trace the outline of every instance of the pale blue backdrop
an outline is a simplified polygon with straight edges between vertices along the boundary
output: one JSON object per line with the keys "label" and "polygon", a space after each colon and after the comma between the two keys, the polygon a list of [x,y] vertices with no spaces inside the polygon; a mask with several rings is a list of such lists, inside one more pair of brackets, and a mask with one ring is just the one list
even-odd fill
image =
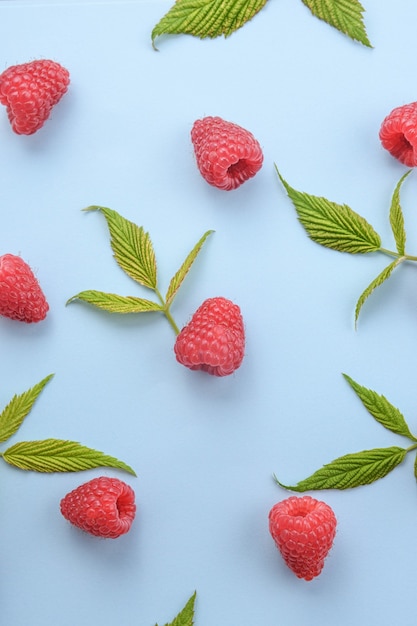
{"label": "pale blue backdrop", "polygon": [[[372,420],[342,377],[342,372],[384,395],[402,410],[416,432],[417,266],[404,266],[366,303],[355,332],[352,315],[358,295],[387,262],[381,255],[353,257],[321,248],[306,237],[275,173],[274,162],[293,187],[349,205],[372,223],[388,248],[393,246],[387,211],[394,186],[406,170],[382,149],[377,136],[381,121],[392,108],[417,99],[415,74],[417,5],[414,0],[392,3],[364,0],[366,27],[374,49],[354,43],[311,15],[301,0],[270,1],[253,21],[227,39],[201,41],[188,36],[159,39],[159,53],[151,48],[150,31],[171,5],[167,1],[62,2],[2,1],[0,8],[0,69],[40,57],[54,58],[71,71],[71,87],[42,130],[29,138],[12,134],[4,108],[0,109],[0,253],[21,254],[35,270],[51,305],[47,321],[32,327],[0,319],[0,406],[54,371],[55,375],[13,441],[51,437],[74,439],[123,459],[137,470],[137,479],[108,469],[70,475],[37,475],[1,465],[1,622],[11,626],[118,624],[149,626],[170,622],[197,589],[195,626],[369,626],[414,625],[417,551],[417,496],[411,456],[385,480],[353,491],[316,493],[334,508],[339,522],[335,544],[321,577],[310,583],[298,580],[283,563],[268,533],[267,515],[273,504],[288,495],[274,484],[272,473],[291,484],[337,456],[367,448],[407,444]],[[149,296],[124,275],[113,260],[104,217],[80,212],[91,203],[111,207],[149,231],[155,247],[162,290],[201,234],[214,229],[171,310],[181,327],[205,298],[223,294],[241,306],[247,330],[247,352],[242,366],[232,377],[218,379],[180,367],[173,356],[174,333],[162,317],[112,316],[66,299],[84,289],[94,288],[123,294]],[[257,177],[230,194],[208,186],[197,172],[189,133],[195,118],[216,114],[250,129],[263,146],[265,162]],[[129,534],[116,541],[97,540],[72,528],[60,515],[59,502],[68,490],[101,473],[126,479],[136,491],[139,514]],[[413,173],[404,185],[402,198],[410,253],[417,254],[417,177]]]}

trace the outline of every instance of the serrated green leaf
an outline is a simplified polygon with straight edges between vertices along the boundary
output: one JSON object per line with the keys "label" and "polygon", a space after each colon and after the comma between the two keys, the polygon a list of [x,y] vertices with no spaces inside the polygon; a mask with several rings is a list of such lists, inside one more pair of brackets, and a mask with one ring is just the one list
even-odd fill
{"label": "serrated green leaf", "polygon": [[367,35],[363,19],[363,14],[365,10],[358,0],[302,0],[305,5],[309,8],[314,15],[348,36],[352,39],[358,41],[368,47],[372,47]]}
{"label": "serrated green leaf", "polygon": [[[174,620],[168,624],[165,624],[165,626],[193,626],[194,622],[194,608],[196,596],[196,592],[194,592],[180,613],[176,616]],[[158,624],[154,625],[158,626]]]}
{"label": "serrated green leaf", "polygon": [[403,461],[407,453],[406,449],[395,447],[389,447],[363,451],[342,456],[327,464],[307,478],[292,486],[284,485],[275,477],[276,482],[285,489],[298,492],[312,490],[335,489],[342,490],[370,484],[384,477]]}
{"label": "serrated green leaf", "polygon": [[400,202],[400,194],[401,186],[406,178],[412,171],[411,169],[402,176],[395,189],[392,197],[390,209],[390,222],[397,249],[399,255],[405,255],[406,233],[404,223],[404,218]]}
{"label": "serrated green leaf", "polygon": [[253,18],[264,6],[267,0],[178,0],[153,29],[151,35],[153,47],[156,37],[166,34],[189,34],[202,39],[207,38],[213,38],[223,35],[227,37]]}
{"label": "serrated green leaf", "polygon": [[96,206],[91,206],[83,210],[88,211],[98,210],[105,216],[111,237],[111,245],[115,259],[119,266],[135,281],[148,288],[155,290],[157,286],[157,266],[153,246],[149,234],[141,227],[123,217],[115,211],[106,207]]}
{"label": "serrated green leaf", "polygon": [[415,456],[414,467],[414,475],[417,480],[417,455]]}
{"label": "serrated green leaf", "polygon": [[167,291],[165,301],[168,308],[172,303],[180,287],[202,247],[209,235],[213,233],[213,230],[208,230],[200,239],[191,251],[179,269],[171,280]]}
{"label": "serrated green leaf", "polygon": [[128,296],[126,297],[115,294],[108,293],[95,290],[86,290],[75,295],[66,302],[68,304],[76,300],[80,300],[110,313],[118,313],[122,314],[158,311],[163,311],[163,307],[159,304],[146,299]]}
{"label": "serrated green leaf", "polygon": [[355,310],[355,327],[357,324],[358,318],[361,310],[365,302],[372,292],[389,278],[394,270],[404,259],[404,256],[396,259],[385,268],[368,286],[362,293],[357,302]]}
{"label": "serrated green leaf", "polygon": [[402,413],[383,396],[359,384],[346,374],[343,374],[344,378],[355,392],[370,415],[387,429],[397,434],[407,437],[413,441],[417,440],[411,432]]}
{"label": "serrated green leaf", "polygon": [[342,252],[353,254],[361,254],[374,252],[380,249],[381,245],[380,237],[369,223],[361,216],[346,205],[341,205],[320,197],[297,191],[288,184],[277,170],[278,175],[286,190],[289,197],[293,203],[300,222],[311,239],[322,246]]}
{"label": "serrated green leaf", "polygon": [[0,415],[0,443],[8,440],[19,428],[31,410],[36,400],[46,385],[54,375],[50,374],[30,389],[19,395],[15,395],[4,409]]}
{"label": "serrated green leaf", "polygon": [[131,474],[136,475],[132,468],[118,459],[82,445],[77,442],[57,439],[47,439],[43,440],[20,442],[7,449],[2,455],[5,461],[9,464],[24,470],[31,470],[39,472],[76,472],[101,467],[110,467],[126,471]]}

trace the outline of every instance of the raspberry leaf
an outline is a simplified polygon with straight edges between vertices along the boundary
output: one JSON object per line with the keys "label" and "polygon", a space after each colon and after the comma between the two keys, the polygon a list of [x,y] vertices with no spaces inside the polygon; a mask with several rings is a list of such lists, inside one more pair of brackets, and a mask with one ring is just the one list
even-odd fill
{"label": "raspberry leaf", "polygon": [[119,266],[134,280],[142,285],[151,289],[155,290],[157,285],[157,268],[154,250],[149,234],[141,227],[123,217],[118,213],[111,209],[99,206],[90,206],[83,210],[88,211],[92,211],[97,210],[102,212],[105,216],[111,237],[111,246],[116,260]]}
{"label": "raspberry leaf", "polygon": [[400,202],[400,193],[401,187],[406,177],[410,174],[412,170],[410,170],[404,174],[398,183],[393,194],[390,209],[390,222],[396,245],[397,249],[399,255],[405,255],[406,233],[404,225],[404,218]]}
{"label": "raspberry leaf", "polygon": [[165,298],[166,305],[169,307],[172,303],[181,285],[184,280],[208,236],[214,232],[213,230],[208,230],[200,239],[191,251],[179,269],[171,280]]}
{"label": "raspberry leaf", "polygon": [[[196,595],[196,591],[190,598],[183,609],[180,612],[171,623],[164,625],[167,626],[193,626],[194,622],[194,608]],[[154,625],[158,626],[158,624]]]}
{"label": "raspberry leaf", "polygon": [[387,266],[383,270],[368,286],[362,293],[359,298],[356,305],[355,312],[355,326],[357,326],[358,318],[361,310],[365,302],[372,292],[389,278],[396,267],[400,265],[403,260],[405,260],[405,257],[401,257],[396,259]]}
{"label": "raspberry leaf", "polygon": [[311,490],[336,489],[342,490],[370,484],[384,477],[402,462],[409,450],[394,446],[386,448],[376,448],[342,456],[327,464],[307,478],[292,486],[284,485],[275,477],[276,482],[285,489],[300,492]]}
{"label": "raspberry leaf", "polygon": [[388,401],[386,397],[375,392],[359,384],[346,374],[343,375],[345,379],[358,396],[364,406],[370,414],[374,418],[387,429],[395,433],[406,437],[415,442],[417,438],[411,433],[403,415],[397,408]]}
{"label": "raspberry leaf", "polygon": [[166,34],[189,34],[202,39],[207,38],[215,38],[222,35],[229,36],[253,18],[264,6],[267,0],[178,0],[153,29],[151,34],[152,44],[155,49],[155,39],[159,36]]}
{"label": "raspberry leaf", "polygon": [[342,252],[354,254],[361,254],[374,252],[380,249],[381,245],[380,237],[369,223],[361,216],[346,205],[337,204],[324,198],[297,191],[288,184],[277,170],[280,179],[286,190],[289,197],[293,203],[300,222],[311,239],[322,246]]}
{"label": "raspberry leaf", "polygon": [[19,395],[15,395],[4,409],[0,415],[0,443],[8,440],[20,427],[22,423],[31,410],[36,400],[46,385],[54,375],[50,374],[30,389]]}
{"label": "raspberry leaf", "polygon": [[117,263],[129,276],[142,285],[154,291],[159,302],[128,296],[120,296],[116,294],[93,290],[82,291],[67,300],[67,304],[76,300],[80,300],[111,313],[127,313],[162,312],[177,335],[180,331],[170,312],[170,307],[183,281],[188,273],[207,237],[214,231],[210,230],[205,233],[196,244],[170,282],[165,301],[160,291],[157,279],[157,267],[155,254],[149,234],[145,232],[143,228],[126,219],[111,209],[94,205],[83,210],[88,211],[101,211],[105,216],[111,236],[111,244]]}
{"label": "raspberry leaf", "polygon": [[158,303],[145,299],[128,296],[126,297],[115,294],[92,290],[86,290],[70,298],[67,302],[67,304],[77,299],[85,302],[105,311],[112,313],[121,313],[121,314],[157,311],[163,311],[164,307]]}
{"label": "raspberry leaf", "polygon": [[2,453],[3,459],[9,464],[24,470],[31,470],[39,472],[76,472],[101,467],[110,467],[123,470],[135,476],[134,470],[128,465],[118,459],[82,445],[77,442],[57,439],[47,439],[43,440],[21,442],[12,446]]}
{"label": "raspberry leaf", "polygon": [[347,35],[352,39],[358,41],[368,47],[372,47],[366,32],[363,20],[363,13],[365,9],[358,0],[302,0],[303,3],[311,10],[312,14],[331,25],[341,32]]}

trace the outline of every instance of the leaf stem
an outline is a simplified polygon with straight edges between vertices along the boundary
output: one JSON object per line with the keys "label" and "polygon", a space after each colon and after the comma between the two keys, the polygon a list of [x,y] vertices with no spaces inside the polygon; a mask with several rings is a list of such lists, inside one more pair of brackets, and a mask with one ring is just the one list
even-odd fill
{"label": "leaf stem", "polygon": [[378,251],[388,256],[395,258],[396,258],[401,262],[408,260],[407,261],[417,262],[417,256],[409,255],[407,254],[401,255],[396,252],[381,247]]}
{"label": "leaf stem", "polygon": [[170,309],[171,308],[167,305],[158,288],[155,288],[155,293],[164,309],[163,310],[164,314],[174,331],[177,336],[180,332],[180,331],[174,319],[171,314]]}

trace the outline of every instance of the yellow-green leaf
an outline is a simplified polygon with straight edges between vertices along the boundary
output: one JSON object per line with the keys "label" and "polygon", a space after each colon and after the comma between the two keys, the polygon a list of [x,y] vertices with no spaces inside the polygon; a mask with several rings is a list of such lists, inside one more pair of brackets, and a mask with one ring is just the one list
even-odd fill
{"label": "yellow-green leaf", "polygon": [[83,210],[88,211],[99,210],[105,216],[111,237],[111,245],[115,259],[120,267],[135,281],[148,288],[155,290],[157,286],[157,267],[155,255],[152,243],[149,234],[141,227],[123,217],[115,211],[106,207],[96,206],[91,206]]}
{"label": "yellow-green leaf", "polygon": [[352,39],[358,41],[368,47],[372,47],[367,35],[363,19],[364,8],[358,0],[302,0],[315,16],[324,21]]}
{"label": "yellow-green leaf", "polygon": [[346,374],[342,374],[372,417],[387,429],[397,434],[407,437],[413,441],[417,440],[411,432],[402,413],[383,395],[379,394],[374,391],[359,384]]}
{"label": "yellow-green leaf", "polygon": [[383,270],[368,286],[362,293],[359,298],[356,305],[355,312],[355,327],[357,324],[359,315],[362,308],[365,302],[372,292],[389,278],[396,267],[404,261],[404,257],[400,257],[396,259],[386,267]]}
{"label": "yellow-green leaf", "polygon": [[267,0],[177,0],[173,6],[154,28],[151,35],[153,45],[157,37],[166,34],[189,34],[201,38],[213,38],[223,35],[227,37],[254,17],[264,6]]}
{"label": "yellow-green leaf", "polygon": [[98,308],[106,311],[110,313],[117,313],[121,314],[136,313],[158,311],[162,311],[163,307],[157,303],[146,299],[128,296],[120,296],[116,294],[108,293],[95,290],[86,290],[75,295],[68,300],[67,304],[76,300],[80,300]]}
{"label": "yellow-green leaf", "polygon": [[[168,624],[165,624],[165,626],[193,626],[194,622],[194,608],[196,596],[196,592],[190,597],[190,598],[183,609],[180,612],[174,619],[173,621]],[[158,624],[155,625],[158,626]]]}
{"label": "yellow-green leaf", "polygon": [[300,222],[311,239],[322,246],[342,252],[353,254],[361,254],[373,252],[379,250],[381,246],[381,241],[380,237],[369,223],[361,216],[346,205],[341,205],[324,198],[297,191],[288,184],[277,170],[278,175],[287,192],[295,208]]}
{"label": "yellow-green leaf", "polygon": [[342,490],[370,484],[384,477],[403,461],[407,453],[406,449],[395,447],[380,448],[344,455],[327,464],[307,478],[292,486],[285,485],[275,477],[276,483],[288,490],[299,492],[311,490],[336,489]]}
{"label": "yellow-green leaf", "polygon": [[19,428],[24,420],[31,410],[36,400],[43,389],[53,376],[52,374],[46,377],[30,389],[19,395],[15,395],[4,409],[0,415],[0,442],[3,442],[10,438]]}
{"label": "yellow-green leaf", "polygon": [[167,292],[165,301],[168,308],[171,304],[182,283],[189,271],[204,243],[210,234],[214,232],[213,230],[209,230],[204,234],[193,248],[179,269],[171,280]]}
{"label": "yellow-green leaf", "polygon": [[392,197],[390,209],[390,223],[399,256],[400,255],[405,255],[406,233],[404,223],[404,218],[400,202],[400,194],[401,186],[406,178],[412,171],[411,169],[402,176],[395,189]]}
{"label": "yellow-green leaf", "polygon": [[101,467],[110,467],[123,470],[131,474],[136,475],[133,469],[128,465],[114,457],[105,454],[101,452],[87,447],[73,441],[54,439],[20,442],[8,448],[2,455],[4,460],[9,464],[24,470],[30,470],[40,472],[76,472]]}

